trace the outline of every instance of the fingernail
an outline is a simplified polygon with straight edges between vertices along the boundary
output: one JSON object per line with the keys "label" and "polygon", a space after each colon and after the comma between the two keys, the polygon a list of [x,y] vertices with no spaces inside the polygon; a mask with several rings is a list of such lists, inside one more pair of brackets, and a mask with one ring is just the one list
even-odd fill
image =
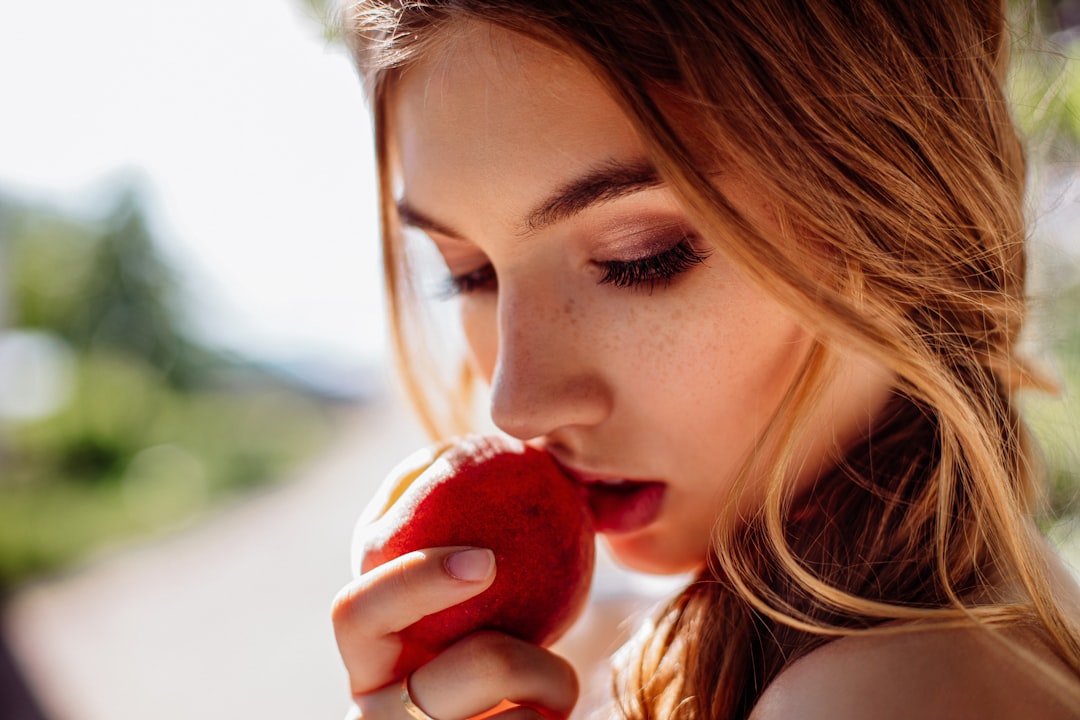
{"label": "fingernail", "polygon": [[444,565],[448,573],[454,578],[464,581],[480,581],[488,578],[494,568],[494,556],[491,550],[485,549],[471,549],[457,552],[446,557]]}

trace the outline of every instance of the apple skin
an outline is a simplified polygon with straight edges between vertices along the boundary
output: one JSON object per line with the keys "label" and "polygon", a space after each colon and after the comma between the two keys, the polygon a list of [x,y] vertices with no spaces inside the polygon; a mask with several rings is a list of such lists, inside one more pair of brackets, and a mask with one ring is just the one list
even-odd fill
{"label": "apple skin", "polygon": [[584,503],[576,487],[548,454],[508,437],[478,435],[458,439],[450,444],[416,453],[393,470],[361,518],[354,541],[354,565],[362,573],[409,552],[435,547],[466,546],[492,549],[497,570],[491,586],[470,600],[425,617],[399,633],[403,649],[395,670],[399,674],[409,673],[464,636],[478,630],[497,630],[539,645],[550,645],[572,625],[586,604],[595,561],[595,535]]}

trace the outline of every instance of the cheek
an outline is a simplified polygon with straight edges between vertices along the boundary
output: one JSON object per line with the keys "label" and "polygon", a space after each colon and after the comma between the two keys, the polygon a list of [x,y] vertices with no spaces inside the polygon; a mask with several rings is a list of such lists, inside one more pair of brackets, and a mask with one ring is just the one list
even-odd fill
{"label": "cheek", "polygon": [[791,385],[806,356],[811,339],[806,331],[789,317],[778,313],[764,313],[759,316],[747,319],[732,337],[732,341],[717,351],[726,367],[729,384],[741,392],[748,403],[755,405],[754,399],[759,400],[770,415],[782,396]]}
{"label": "cheek", "polygon": [[[804,328],[777,305],[749,288],[728,287],[729,292],[706,294],[704,304],[687,304],[691,310],[674,311],[665,323],[658,323],[640,336],[646,339],[647,357],[638,357],[629,362],[627,372],[637,372],[638,386],[650,389],[634,398],[638,413],[661,419],[660,426],[674,428],[675,439],[689,462],[700,462],[715,470],[719,450],[727,465],[738,466],[754,446],[804,362],[811,340]],[[691,422],[693,431],[685,431]]]}
{"label": "cheek", "polygon": [[717,361],[713,369],[715,381],[710,413],[720,432],[739,452],[740,460],[757,442],[794,380],[805,359],[810,343],[808,334],[786,316],[763,313],[740,324],[725,334],[729,342],[712,350]]}

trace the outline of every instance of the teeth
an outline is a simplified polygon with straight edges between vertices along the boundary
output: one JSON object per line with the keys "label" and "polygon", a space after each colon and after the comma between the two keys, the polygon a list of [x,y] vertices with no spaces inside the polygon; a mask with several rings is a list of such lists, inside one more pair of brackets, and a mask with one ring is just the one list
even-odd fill
{"label": "teeth", "polygon": [[608,479],[604,479],[600,481],[601,484],[610,485],[621,485],[627,482],[624,478],[610,478]]}

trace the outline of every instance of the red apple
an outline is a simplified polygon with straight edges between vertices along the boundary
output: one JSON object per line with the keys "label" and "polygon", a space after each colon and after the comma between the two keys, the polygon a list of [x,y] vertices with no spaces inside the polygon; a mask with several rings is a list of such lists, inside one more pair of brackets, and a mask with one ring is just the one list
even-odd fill
{"label": "red apple", "polygon": [[496,560],[496,575],[491,587],[470,600],[426,617],[400,633],[404,650],[396,669],[399,674],[408,673],[468,633],[483,629],[497,630],[543,646],[554,642],[576,620],[586,602],[594,564],[594,535],[587,511],[576,487],[547,453],[500,436],[473,436],[415,454],[393,471],[362,517],[354,545],[358,569],[363,573],[407,552],[442,546],[469,546],[492,549]]}

